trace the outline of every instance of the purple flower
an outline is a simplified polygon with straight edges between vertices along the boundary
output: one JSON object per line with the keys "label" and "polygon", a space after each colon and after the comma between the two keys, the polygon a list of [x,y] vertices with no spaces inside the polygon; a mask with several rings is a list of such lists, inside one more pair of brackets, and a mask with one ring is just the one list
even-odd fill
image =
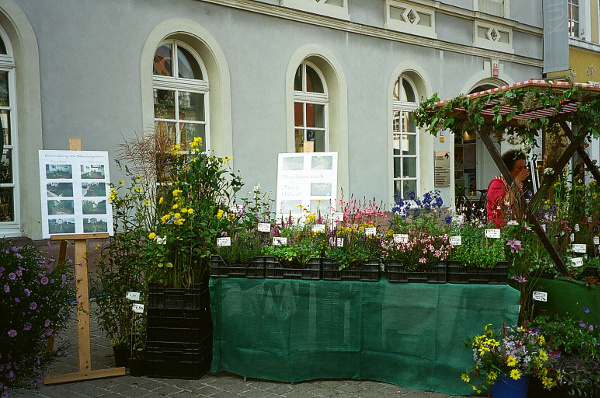
{"label": "purple flower", "polygon": [[29,295],[31,294],[29,289],[24,289],[24,292],[27,297],[31,296]]}
{"label": "purple flower", "polygon": [[11,337],[15,337],[17,334],[16,330],[14,329],[12,329],[8,331],[8,336]]}
{"label": "purple flower", "polygon": [[15,296],[14,300],[17,304],[18,303],[20,302],[20,298],[16,297]]}
{"label": "purple flower", "polygon": [[583,309],[585,313],[589,313],[590,311],[590,310],[586,305]]}
{"label": "purple flower", "polygon": [[17,247],[13,246],[12,249],[13,252],[18,252],[19,249]]}
{"label": "purple flower", "polygon": [[527,279],[522,276],[513,275],[511,278],[511,279],[515,280],[520,283],[526,283],[527,281]]}
{"label": "purple flower", "polygon": [[48,282],[49,281],[47,277],[45,276],[43,277],[42,277],[40,281],[42,285],[46,285]]}
{"label": "purple flower", "polygon": [[49,240],[47,243],[47,247],[50,248],[51,247],[51,243]]}
{"label": "purple flower", "polygon": [[29,307],[31,310],[35,310],[37,308],[37,304],[36,302],[32,302],[29,306]]}
{"label": "purple flower", "polygon": [[45,319],[45,327],[49,327],[51,323],[51,321],[47,319],[46,321]]}
{"label": "purple flower", "polygon": [[512,253],[518,253],[520,249],[521,250],[522,250],[521,243],[521,241],[515,238],[511,240],[507,240],[507,241],[506,245],[510,246],[511,252]]}
{"label": "purple flower", "polygon": [[21,254],[17,253],[16,256],[18,260],[24,259],[23,258],[23,256]]}
{"label": "purple flower", "polygon": [[594,326],[593,325],[589,325],[589,328],[592,332],[594,330]]}
{"label": "purple flower", "polygon": [[9,279],[11,280],[15,280],[16,278],[16,274],[11,272],[9,275]]}
{"label": "purple flower", "polygon": [[448,224],[450,224],[452,221],[452,217],[449,215],[448,214],[445,218],[445,222]]}
{"label": "purple flower", "polygon": [[8,293],[9,291],[10,293],[10,289],[9,285],[4,285],[4,292]]}
{"label": "purple flower", "polygon": [[581,327],[585,327],[587,325],[582,321],[581,320],[580,325]]}
{"label": "purple flower", "polygon": [[31,330],[32,326],[31,323],[27,322],[24,326],[24,330],[27,331]]}
{"label": "purple flower", "polygon": [[511,226],[515,226],[519,224],[516,220],[511,220],[507,222],[507,225]]}

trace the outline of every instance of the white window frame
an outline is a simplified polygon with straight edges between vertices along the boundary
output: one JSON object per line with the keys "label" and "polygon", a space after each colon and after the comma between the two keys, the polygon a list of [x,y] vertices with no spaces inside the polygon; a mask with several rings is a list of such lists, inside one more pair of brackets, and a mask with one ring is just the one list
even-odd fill
{"label": "white window frame", "polygon": [[[384,27],[388,29],[434,39],[437,39],[437,35],[435,31],[435,10],[429,8],[413,5],[415,4],[394,0],[386,0],[385,5],[385,23]],[[405,8],[403,15],[408,20],[408,14],[412,11],[417,18],[413,23],[397,19],[391,17],[392,13],[392,8]],[[418,22],[419,14],[426,14],[430,17],[431,25],[427,26],[419,25]]]}
{"label": "white window frame", "polygon": [[16,67],[11,44],[4,30],[0,26],[0,36],[5,45],[7,51],[7,55],[0,55],[0,70],[8,71],[9,106],[0,106],[1,110],[9,110],[11,141],[11,145],[5,144],[4,149],[10,149],[12,156],[12,183],[0,183],[1,188],[13,188],[13,221],[4,222],[0,222],[0,237],[16,237],[21,235],[20,228],[20,200],[19,177],[19,169],[17,166],[19,163],[18,142],[17,105],[15,77],[15,73]]}
{"label": "white window frame", "polygon": [[[415,123],[415,132],[402,132],[402,122],[399,123],[400,131],[395,131],[394,126],[394,116],[395,112],[412,112],[418,108],[418,92],[415,83],[403,73],[397,80],[400,94],[403,89],[400,79],[405,80],[411,87],[415,96],[415,102],[410,102],[394,99],[392,94],[392,149],[392,161],[394,165],[395,159],[400,159],[401,168],[403,167],[402,160],[405,158],[415,158],[415,177],[407,177],[401,176],[397,178],[394,174],[394,166],[392,168],[393,193],[396,194],[396,181],[402,181],[406,180],[415,181],[415,195],[419,197],[420,187],[420,141],[419,130]],[[415,135],[415,155],[403,155],[401,149],[399,155],[393,154],[394,148],[393,143],[396,135],[401,140],[402,134]],[[400,197],[404,198],[408,193],[404,193],[404,187],[400,193]],[[402,144],[399,141],[400,149]]]}
{"label": "white window frame", "polygon": [[[509,14],[510,6],[510,0],[502,0],[498,1],[492,0],[474,0],[473,7],[474,11],[482,12],[491,15],[502,17],[510,20],[510,12]],[[494,13],[490,12],[489,7],[486,7],[486,3],[498,3],[502,1],[503,5],[501,13]]]}
{"label": "white window frame", "polygon": [[[155,123],[158,122],[175,123],[176,129],[176,143],[180,143],[181,139],[180,123],[204,125],[205,138],[203,141],[203,150],[207,151],[211,149],[210,140],[210,112],[209,93],[210,89],[207,71],[205,66],[201,58],[193,48],[185,43],[178,40],[171,39],[161,42],[157,48],[167,44],[172,45],[172,68],[173,76],[153,75],[153,89],[165,90],[170,91],[174,91],[175,101],[174,118],[156,118],[153,103],[153,119]],[[187,92],[203,94],[204,98],[204,122],[188,120],[179,118],[179,92]],[[195,79],[189,79],[176,77],[178,74],[178,64],[175,46],[183,48],[191,54],[200,67],[202,72],[203,80]]]}
{"label": "white window frame", "polygon": [[[323,152],[329,152],[329,136],[330,132],[329,123],[329,96],[326,81],[323,74],[317,66],[309,61],[305,60],[298,66],[302,68],[301,77],[302,75],[302,91],[298,91],[294,90],[294,111],[296,103],[302,103],[304,108],[303,111],[303,124],[301,128],[296,125],[294,112],[294,140],[295,138],[296,130],[303,129],[303,142],[307,142],[307,130],[320,130],[324,131],[325,143],[325,148]],[[307,113],[305,108],[307,104],[324,105],[324,128],[318,128],[314,127],[308,128],[306,120]],[[305,79],[307,66],[311,67],[316,72],[322,83],[324,93],[308,92],[306,87],[307,79]]]}
{"label": "white window frame", "polygon": [[286,7],[317,14],[345,20],[349,20],[348,3],[349,0],[341,0],[343,5],[339,6],[329,4],[324,0],[319,1],[313,0],[280,0],[280,5]]}
{"label": "white window frame", "polygon": [[[476,20],[473,25],[473,38],[474,46],[481,48],[513,54],[514,52],[512,45],[513,41],[513,34],[512,29],[508,27]],[[501,42],[494,38],[494,30],[496,34],[508,35],[508,43]],[[479,29],[481,28],[485,29],[487,32],[485,39],[479,36]]]}

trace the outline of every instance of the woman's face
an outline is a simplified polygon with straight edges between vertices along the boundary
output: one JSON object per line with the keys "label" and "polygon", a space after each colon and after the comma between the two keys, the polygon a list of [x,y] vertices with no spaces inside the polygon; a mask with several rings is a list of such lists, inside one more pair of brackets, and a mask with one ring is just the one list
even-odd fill
{"label": "woman's face", "polygon": [[514,179],[522,170],[526,169],[526,160],[522,159],[517,159],[519,160],[516,160],[510,173]]}

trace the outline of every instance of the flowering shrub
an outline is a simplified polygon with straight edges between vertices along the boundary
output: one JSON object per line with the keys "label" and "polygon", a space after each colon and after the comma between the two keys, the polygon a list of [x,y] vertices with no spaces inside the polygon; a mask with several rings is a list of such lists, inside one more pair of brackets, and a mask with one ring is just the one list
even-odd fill
{"label": "flowering shrub", "polygon": [[382,250],[387,259],[398,261],[403,264],[405,268],[409,270],[420,269],[426,269],[436,264],[437,262],[446,260],[452,247],[449,243],[449,238],[447,234],[435,236],[431,235],[426,231],[417,229],[416,232],[411,233],[407,240],[395,241],[393,236],[382,242]]}
{"label": "flowering shrub", "polygon": [[40,383],[50,364],[58,357],[66,355],[67,343],[63,342],[54,350],[46,351],[47,341],[55,336],[60,336],[60,332],[65,328],[72,313],[72,307],[67,300],[76,296],[72,287],[72,275],[64,264],[58,264],[52,259],[46,260],[38,249],[30,243],[20,248],[14,246],[10,240],[0,240],[0,284],[2,288],[0,295],[0,357],[0,392],[2,397],[10,396],[15,388],[33,388]]}
{"label": "flowering shrub", "polygon": [[330,231],[327,236],[327,247],[325,252],[325,256],[333,260],[338,266],[340,270],[350,267],[358,267],[363,265],[368,259],[378,259],[381,255],[380,246],[381,248],[381,241],[378,235],[367,235],[365,232],[365,227],[369,228],[371,224],[355,226],[350,227],[338,226]]}
{"label": "flowering shrub", "polygon": [[[498,331],[490,328],[491,324],[484,326],[484,334],[473,337],[470,341],[476,366],[472,370],[466,371],[462,374],[463,381],[469,383],[477,393],[495,383],[500,376],[508,376],[516,380],[524,376],[530,376],[539,378],[546,389],[554,387],[560,379],[560,372],[555,369],[556,358],[560,353],[553,351],[549,348],[549,343],[539,331],[521,327],[509,327],[504,325]],[[477,380],[479,384],[471,384],[472,377]]]}

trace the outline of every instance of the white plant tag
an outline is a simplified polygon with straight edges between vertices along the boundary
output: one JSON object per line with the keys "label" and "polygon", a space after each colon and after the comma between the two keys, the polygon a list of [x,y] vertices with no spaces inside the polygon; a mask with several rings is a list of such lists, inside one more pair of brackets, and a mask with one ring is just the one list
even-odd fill
{"label": "white plant tag", "polygon": [[244,206],[242,205],[233,205],[235,206],[231,206],[230,209],[229,209],[231,213],[233,213],[237,215],[241,215],[244,209]]}
{"label": "white plant tag", "polygon": [[546,232],[546,225],[545,224],[541,224],[541,227],[544,232]]}
{"label": "white plant tag", "polygon": [[491,238],[496,239],[500,238],[500,229],[486,229],[485,232],[485,237],[487,238]]}
{"label": "white plant tag", "polygon": [[575,253],[585,254],[587,251],[586,244],[572,244],[572,251]]}
{"label": "white plant tag", "polygon": [[157,236],[155,239],[156,243],[159,244],[166,244],[166,236],[160,237]]}
{"label": "white plant tag", "polygon": [[340,212],[332,212],[331,217],[332,221],[335,222],[342,222],[344,217],[343,218],[344,214]]}
{"label": "white plant tag", "polygon": [[453,246],[457,246],[462,245],[462,238],[459,234],[458,236],[450,236],[449,239],[449,244]]}
{"label": "white plant tag", "polygon": [[570,241],[573,242],[575,241],[575,236],[574,234],[570,234]]}
{"label": "white plant tag", "polygon": [[134,301],[139,301],[140,299],[140,293],[138,292],[137,292],[130,291],[126,292],[126,299]]}
{"label": "white plant tag", "polygon": [[259,232],[269,232],[271,231],[271,227],[270,223],[258,223],[258,224],[257,228]]}
{"label": "white plant tag", "polygon": [[597,245],[600,244],[600,238],[598,236],[594,236],[593,240],[593,244]]}
{"label": "white plant tag", "polygon": [[370,228],[365,228],[365,234],[368,236],[372,236],[376,235],[376,228],[374,227],[368,227]]}
{"label": "white plant tag", "polygon": [[311,229],[313,233],[320,232],[324,232],[325,230],[325,224],[314,224]]}
{"label": "white plant tag", "polygon": [[336,238],[336,246],[339,247],[344,247],[344,238]]}
{"label": "white plant tag", "polygon": [[273,237],[272,245],[274,246],[285,245],[287,244],[287,238],[285,237]]}
{"label": "white plant tag", "polygon": [[132,309],[134,313],[137,313],[142,314],[144,311],[144,304],[135,303],[132,305]]}
{"label": "white plant tag", "polygon": [[546,302],[547,302],[547,297],[548,293],[546,292],[538,291],[534,291],[533,294],[533,300],[537,301]]}
{"label": "white plant tag", "polygon": [[583,258],[581,257],[574,257],[576,258],[571,258],[573,268],[574,267],[579,267],[583,266]]}
{"label": "white plant tag", "polygon": [[575,224],[574,228],[575,232],[579,232],[580,230],[579,224]]}
{"label": "white plant tag", "polygon": [[393,236],[395,244],[396,243],[408,243],[409,235],[407,234],[394,234]]}
{"label": "white plant tag", "polygon": [[217,247],[227,247],[231,246],[231,237],[219,237],[221,238],[217,238]]}

